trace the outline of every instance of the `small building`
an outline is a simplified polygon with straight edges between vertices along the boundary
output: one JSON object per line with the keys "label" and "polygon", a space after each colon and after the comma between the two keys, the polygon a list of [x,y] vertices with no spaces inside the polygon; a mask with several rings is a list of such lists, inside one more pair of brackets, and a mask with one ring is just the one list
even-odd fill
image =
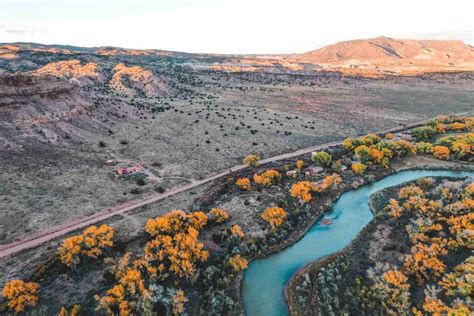
{"label": "small building", "polygon": [[140,173],[142,169],[141,165],[138,164],[132,167],[128,167],[118,168],[116,171],[117,175],[121,176],[133,174]]}
{"label": "small building", "polygon": [[111,166],[115,164],[115,161],[111,159],[108,160],[104,163],[108,166]]}
{"label": "small building", "polygon": [[324,170],[324,168],[317,166],[311,166],[305,169],[304,169],[306,177],[307,176],[315,176],[323,172]]}

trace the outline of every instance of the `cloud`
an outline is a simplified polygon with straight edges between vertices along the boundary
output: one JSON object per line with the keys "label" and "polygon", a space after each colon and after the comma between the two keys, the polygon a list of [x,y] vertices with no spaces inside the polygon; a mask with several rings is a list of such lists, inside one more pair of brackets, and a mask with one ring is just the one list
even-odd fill
{"label": "cloud", "polygon": [[47,31],[43,28],[35,26],[21,25],[11,25],[5,24],[7,25],[0,25],[0,37],[1,41],[6,43],[11,42],[41,42],[40,38],[45,35],[46,35]]}
{"label": "cloud", "polygon": [[27,30],[15,29],[6,29],[4,32],[11,34],[22,35],[26,34],[28,32]]}
{"label": "cloud", "polygon": [[441,31],[443,32],[430,33],[419,35],[419,38],[433,39],[440,40],[454,40],[473,41],[474,37],[473,31],[467,30],[451,30],[449,31]]}
{"label": "cloud", "polygon": [[412,33],[410,32],[401,34],[397,37],[404,38],[418,39],[433,40],[460,40],[468,44],[473,45],[474,43],[474,32],[470,30],[450,30],[446,31],[433,32],[423,33]]}

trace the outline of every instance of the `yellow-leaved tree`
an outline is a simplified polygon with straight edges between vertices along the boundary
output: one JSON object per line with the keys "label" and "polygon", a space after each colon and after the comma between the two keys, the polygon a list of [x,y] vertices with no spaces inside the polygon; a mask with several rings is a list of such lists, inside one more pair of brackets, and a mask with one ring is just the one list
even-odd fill
{"label": "yellow-leaved tree", "polygon": [[450,150],[448,147],[444,146],[435,146],[433,149],[433,156],[439,159],[441,159],[448,160],[450,157]]}
{"label": "yellow-leaved tree", "polygon": [[230,258],[228,262],[230,267],[231,267],[234,272],[239,272],[247,268],[248,267],[248,263],[247,259],[246,259],[239,254],[236,254]]}
{"label": "yellow-leaved tree", "polygon": [[246,178],[238,178],[235,183],[240,189],[245,190],[251,190],[251,186],[250,179]]}
{"label": "yellow-leaved tree", "polygon": [[173,295],[172,300],[172,311],[174,315],[178,315],[184,312],[184,305],[188,300],[185,295],[184,291],[180,290],[177,290],[175,294]]}
{"label": "yellow-leaved tree", "polygon": [[229,218],[228,212],[223,209],[217,208],[212,208],[209,213],[212,217],[213,220],[217,223],[221,223],[227,221]]}
{"label": "yellow-leaved tree", "polygon": [[195,275],[199,263],[207,260],[209,254],[202,243],[198,241],[199,231],[207,224],[207,216],[202,212],[194,212],[188,214],[181,210],[176,210],[164,215],[148,221],[146,225],[145,229],[154,239],[147,243],[144,250],[144,259],[149,275],[156,278],[165,279],[170,272],[180,278],[184,277],[189,278]]}
{"label": "yellow-leaved tree", "polygon": [[204,250],[204,245],[198,241],[198,231],[190,226],[186,231],[177,233],[172,235],[158,235],[152,240],[147,243],[144,250],[149,274],[154,277],[165,279],[168,271],[180,278],[184,277],[188,278],[193,277],[197,270],[196,265],[200,262],[205,262],[209,254],[207,250]]}
{"label": "yellow-leaved tree", "polygon": [[266,186],[270,186],[273,184],[277,183],[281,178],[281,174],[276,170],[272,169],[268,169],[263,172],[263,173],[259,174],[255,173],[253,177],[255,183],[261,185]]}
{"label": "yellow-leaved tree", "polygon": [[290,195],[293,197],[297,198],[303,203],[311,201],[312,197],[311,193],[312,189],[312,185],[311,182],[307,181],[300,181],[300,182],[293,184],[290,190]]}
{"label": "yellow-leaved tree", "polygon": [[255,168],[259,166],[260,164],[260,158],[258,155],[254,155],[252,154],[247,156],[246,156],[243,161],[244,164],[251,167]]}
{"label": "yellow-leaved tree", "polygon": [[231,226],[230,231],[233,236],[239,236],[237,237],[242,238],[246,235],[245,234],[240,226],[236,224],[235,224]]}
{"label": "yellow-leaved tree", "polygon": [[361,175],[365,173],[366,169],[366,165],[361,163],[353,163],[351,167],[353,172],[359,175]]}
{"label": "yellow-leaved tree", "polygon": [[61,308],[58,314],[58,316],[77,316],[79,312],[80,308],[80,305],[75,304],[71,309],[69,312],[63,305]]}
{"label": "yellow-leaved tree", "polygon": [[283,209],[279,207],[269,207],[261,214],[261,218],[268,222],[271,226],[273,229],[281,225],[286,217],[287,215],[286,211]]}
{"label": "yellow-leaved tree", "polygon": [[302,160],[298,160],[296,163],[296,165],[297,169],[301,170],[304,166],[304,162]]}
{"label": "yellow-leaved tree", "polygon": [[18,313],[23,312],[28,307],[35,307],[37,304],[39,299],[38,296],[38,291],[40,287],[39,283],[29,282],[25,282],[19,279],[15,279],[6,283],[2,291],[3,297],[8,300],[8,308]]}
{"label": "yellow-leaved tree", "polygon": [[152,236],[155,236],[161,234],[172,234],[176,232],[180,232],[185,231],[190,227],[199,230],[205,226],[207,222],[207,216],[202,212],[195,212],[187,214],[181,210],[173,210],[173,211],[157,218],[148,220],[145,227],[145,231]]}
{"label": "yellow-leaved tree", "polygon": [[82,257],[98,258],[106,248],[113,246],[114,229],[106,224],[102,224],[98,229],[96,226],[92,226],[83,231],[82,235],[76,235],[65,239],[62,245],[58,248],[57,253],[60,261],[69,267],[74,268],[81,262]]}

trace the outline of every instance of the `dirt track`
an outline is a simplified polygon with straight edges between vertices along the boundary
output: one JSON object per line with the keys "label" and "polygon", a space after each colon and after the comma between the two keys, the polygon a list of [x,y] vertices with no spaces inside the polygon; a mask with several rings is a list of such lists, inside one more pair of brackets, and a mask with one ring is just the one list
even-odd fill
{"label": "dirt track", "polygon": [[[0,258],[14,254],[26,249],[35,247],[71,232],[118,215],[145,205],[150,204],[168,197],[223,177],[235,172],[246,168],[246,165],[238,165],[228,169],[225,171],[201,180],[197,180],[186,185],[173,188],[163,193],[154,194],[144,198],[130,201],[105,210],[85,218],[51,228],[31,237],[25,239],[0,246]],[[264,164],[296,157],[316,150],[320,150],[340,144],[340,141],[338,141],[305,148],[293,152],[271,157],[261,160],[261,164]],[[422,125],[424,123],[416,123],[400,128],[394,128],[383,132],[396,132]]]}

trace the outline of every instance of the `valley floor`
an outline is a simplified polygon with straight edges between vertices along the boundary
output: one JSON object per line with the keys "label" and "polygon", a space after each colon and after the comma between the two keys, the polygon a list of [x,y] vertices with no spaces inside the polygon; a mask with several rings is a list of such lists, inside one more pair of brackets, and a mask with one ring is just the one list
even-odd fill
{"label": "valley floor", "polygon": [[[472,81],[407,78],[392,80],[301,78],[297,77],[269,78],[245,75],[216,74],[195,76],[206,85],[194,89],[200,94],[214,96],[208,100],[196,101],[162,98],[157,101],[144,99],[131,103],[130,99],[117,98],[111,94],[105,95],[91,91],[85,93],[86,102],[100,104],[88,117],[78,118],[70,127],[64,122],[36,127],[47,134],[59,135],[58,141],[52,142],[45,136],[4,126],[0,135],[6,144],[14,144],[22,150],[5,149],[0,158],[4,171],[0,176],[1,207],[5,210],[0,216],[0,243],[5,244],[67,222],[89,216],[123,202],[153,194],[157,190],[167,189],[215,174],[241,162],[246,154],[255,153],[264,158],[306,147],[343,139],[344,137],[401,126],[429,118],[441,113],[471,111],[474,92]],[[115,168],[104,165],[107,159],[126,159],[142,165],[155,176],[147,178],[144,185],[137,185],[135,180],[122,180],[114,176]],[[168,105],[169,109],[153,114],[137,109],[136,103]],[[54,111],[52,101],[48,99],[46,111]],[[71,139],[67,139],[61,128],[66,129]]]}

